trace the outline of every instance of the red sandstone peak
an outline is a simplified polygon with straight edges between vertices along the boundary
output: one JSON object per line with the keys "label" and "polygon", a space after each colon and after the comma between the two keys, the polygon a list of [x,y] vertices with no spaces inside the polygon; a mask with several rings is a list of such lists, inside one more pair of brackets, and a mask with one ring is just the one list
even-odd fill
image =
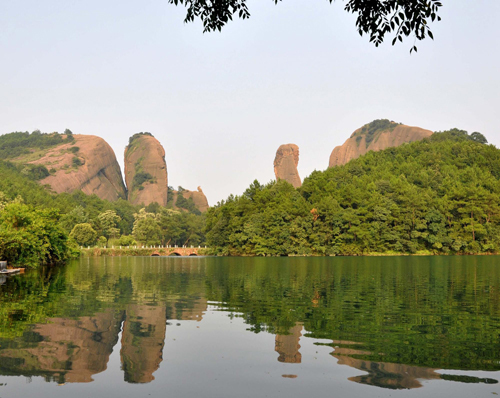
{"label": "red sandstone peak", "polygon": [[301,187],[301,181],[300,177],[298,173],[297,167],[299,159],[299,149],[297,145],[293,144],[286,144],[280,146],[277,150],[274,162],[274,169],[275,175],[277,180],[284,180],[290,183],[296,188]]}
{"label": "red sandstone peak", "polygon": [[69,142],[64,140],[62,144],[50,148],[40,158],[28,163],[44,165],[52,174],[39,181],[42,185],[48,184],[57,193],[69,193],[79,189],[88,195],[94,194],[103,199],[112,201],[126,197],[126,190],[122,178],[121,171],[113,150],[105,140],[97,136],[74,134],[74,140]]}
{"label": "red sandstone peak", "polygon": [[162,206],[167,206],[168,184],[168,176],[164,149],[158,140],[148,133],[139,133],[131,137],[129,144],[125,150],[125,178],[128,191],[128,201],[134,204],[142,204],[146,206],[154,202]]}
{"label": "red sandstone peak", "polygon": [[342,165],[365,154],[370,151],[379,151],[391,147],[396,147],[403,144],[421,140],[433,134],[431,130],[426,130],[421,128],[408,126],[384,119],[375,121],[365,125],[354,132],[351,136],[343,145],[335,147],[330,156],[329,167]]}

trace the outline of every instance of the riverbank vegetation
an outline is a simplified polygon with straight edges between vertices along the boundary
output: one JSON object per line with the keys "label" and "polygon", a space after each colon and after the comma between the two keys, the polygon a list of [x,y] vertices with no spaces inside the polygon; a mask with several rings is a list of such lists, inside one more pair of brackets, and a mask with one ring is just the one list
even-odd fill
{"label": "riverbank vegetation", "polygon": [[[77,253],[80,247],[93,247],[169,245],[205,245],[205,237],[203,232],[204,216],[197,210],[164,208],[155,203],[148,206],[136,206],[123,199],[112,202],[101,199],[94,195],[87,195],[80,191],[70,193],[55,194],[48,186],[41,186],[38,181],[49,174],[45,167],[2,160],[0,164],[0,260],[6,260],[12,265],[30,267],[63,262]],[[17,155],[49,148],[73,136],[68,129],[64,136],[56,133],[46,134],[36,131],[32,133],[14,133],[0,136],[0,152],[10,159]]]}
{"label": "riverbank vegetation", "polygon": [[207,214],[207,243],[219,255],[364,255],[378,253],[397,254],[465,254],[496,253],[500,252],[500,150],[491,145],[485,145],[486,139],[479,133],[468,134],[464,131],[455,129],[440,133],[436,133],[427,139],[378,152],[371,152],[342,166],[314,172],[305,180],[301,188],[295,189],[284,180],[263,185],[256,181],[240,196],[231,196],[209,210]]}

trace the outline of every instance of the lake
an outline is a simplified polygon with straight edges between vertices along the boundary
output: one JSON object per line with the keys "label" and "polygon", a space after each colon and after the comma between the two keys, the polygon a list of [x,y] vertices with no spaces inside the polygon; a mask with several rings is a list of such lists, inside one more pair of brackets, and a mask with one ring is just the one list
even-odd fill
{"label": "lake", "polygon": [[399,395],[453,397],[492,396],[500,393],[500,256],[448,256],[441,257],[229,258],[201,257],[113,257],[83,258],[64,267],[33,271],[1,281],[0,292],[0,397],[215,397],[385,397]]}

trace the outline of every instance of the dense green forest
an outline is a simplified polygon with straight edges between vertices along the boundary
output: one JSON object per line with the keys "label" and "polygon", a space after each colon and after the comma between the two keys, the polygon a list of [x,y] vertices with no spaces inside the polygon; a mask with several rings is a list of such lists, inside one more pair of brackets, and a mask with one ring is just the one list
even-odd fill
{"label": "dense green forest", "polygon": [[371,152],[342,166],[313,172],[297,190],[285,181],[272,182],[262,186],[257,180],[240,196],[232,196],[210,209],[207,214],[207,241],[217,254],[228,255],[355,255],[382,253],[439,254],[450,253],[496,253],[500,251],[500,150],[491,145],[485,145],[486,139],[479,133],[470,134],[461,130],[454,129],[446,132],[436,133],[427,139],[378,152]]}
{"label": "dense green forest", "polygon": [[[184,211],[172,210],[173,202],[166,209],[155,203],[145,207],[135,206],[123,199],[112,202],[101,199],[95,195],[86,195],[82,192],[56,194],[50,190],[50,186],[41,186],[37,181],[50,174],[43,165],[31,165],[2,160],[0,164],[0,259],[8,261],[12,264],[31,267],[39,265],[59,263],[77,254],[79,246],[92,246],[167,245],[204,245],[205,239],[203,232],[204,217],[193,205],[191,200],[185,200]],[[5,158],[11,159],[22,154],[45,150],[73,137],[70,130],[66,130],[64,136],[57,133],[47,134],[36,131],[32,133],[13,133],[0,136],[0,153]]]}

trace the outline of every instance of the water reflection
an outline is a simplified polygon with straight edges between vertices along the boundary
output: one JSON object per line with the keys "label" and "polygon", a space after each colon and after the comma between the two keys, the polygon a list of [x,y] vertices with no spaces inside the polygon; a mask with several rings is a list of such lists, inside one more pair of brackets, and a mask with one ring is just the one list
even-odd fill
{"label": "water reflection", "polygon": [[165,306],[153,306],[132,304],[127,306],[121,343],[121,357],[122,367],[125,373],[124,377],[125,381],[132,383],[146,383],[154,380],[153,374],[158,368],[162,360],[162,356],[166,330],[166,310]]}
{"label": "water reflection", "polygon": [[289,330],[288,334],[276,334],[275,341],[275,351],[279,353],[278,361],[285,363],[301,363],[302,357],[299,351],[300,347],[299,341],[302,334],[303,325],[299,323]]}
{"label": "water reflection", "polygon": [[392,389],[410,389],[422,387],[421,380],[441,379],[441,375],[435,372],[435,369],[419,367],[401,364],[380,362],[375,362],[358,359],[356,357],[369,355],[372,353],[352,348],[347,348],[342,346],[346,344],[351,347],[353,342],[334,342],[334,344],[338,343],[331,355],[338,360],[338,364],[352,367],[367,373],[362,375],[349,378],[349,380],[357,383]]}
{"label": "water reflection", "polygon": [[28,376],[44,376],[48,381],[52,380],[59,383],[72,382],[79,383],[92,382],[92,376],[105,370],[111,353],[118,340],[122,315],[112,310],[108,310],[102,313],[98,313],[91,317],[82,317],[78,319],[56,318],[48,319],[46,324],[38,324],[23,333],[22,337],[3,345],[0,354],[0,371],[4,374],[16,374]]}
{"label": "water reflection", "polygon": [[283,377],[295,379],[303,361],[300,342],[311,338],[319,345],[332,346],[331,355],[337,363],[359,370],[362,374],[348,378],[352,382],[391,389],[410,389],[422,387],[422,380],[443,380],[466,383],[496,383],[496,379],[447,374],[437,369],[482,370],[500,371],[500,272],[493,258],[449,258],[404,259],[304,259],[116,258],[86,259],[61,269],[36,272],[13,278],[0,288],[0,375],[44,376],[47,381],[78,383],[92,382],[93,376],[106,370],[112,351],[118,349],[125,381],[129,383],[151,383],[163,361],[166,336],[173,320],[201,322],[206,318],[208,308],[243,318],[251,333],[269,332],[275,335],[275,350],[279,364],[294,364]]}

